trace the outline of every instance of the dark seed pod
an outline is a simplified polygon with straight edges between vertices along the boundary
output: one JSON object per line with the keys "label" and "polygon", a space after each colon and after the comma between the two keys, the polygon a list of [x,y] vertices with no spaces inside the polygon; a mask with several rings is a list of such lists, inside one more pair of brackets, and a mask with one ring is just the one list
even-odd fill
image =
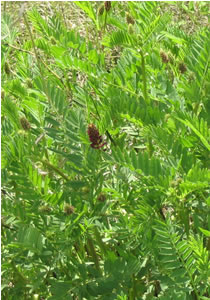
{"label": "dark seed pod", "polygon": [[21,125],[24,130],[26,131],[30,130],[31,126],[29,122],[26,118],[22,117],[20,120]]}
{"label": "dark seed pod", "polygon": [[64,213],[68,215],[70,215],[74,213],[75,209],[72,205],[68,204],[65,204],[64,209]]}
{"label": "dark seed pod", "polygon": [[103,4],[99,7],[98,11],[98,15],[102,16],[104,12],[104,10],[105,8]]}
{"label": "dark seed pod", "polygon": [[160,54],[161,58],[163,63],[168,63],[169,62],[169,58],[167,54],[163,51],[161,49]]}
{"label": "dark seed pod", "polygon": [[187,70],[187,69],[186,65],[182,62],[180,62],[178,66],[179,70],[182,74],[186,72]]}
{"label": "dark seed pod", "polygon": [[4,69],[6,74],[9,75],[11,72],[9,65],[6,61],[5,64]]}
{"label": "dark seed pod", "polygon": [[104,3],[105,9],[107,12],[111,9],[111,1],[105,1]]}
{"label": "dark seed pod", "polygon": [[100,193],[97,198],[98,201],[103,202],[106,200],[106,195],[104,193]]}
{"label": "dark seed pod", "polygon": [[5,93],[3,89],[1,92],[1,100],[4,100],[5,97]]}
{"label": "dark seed pod", "polygon": [[131,15],[127,12],[126,15],[126,20],[127,24],[131,24],[134,25],[135,23],[135,22]]}

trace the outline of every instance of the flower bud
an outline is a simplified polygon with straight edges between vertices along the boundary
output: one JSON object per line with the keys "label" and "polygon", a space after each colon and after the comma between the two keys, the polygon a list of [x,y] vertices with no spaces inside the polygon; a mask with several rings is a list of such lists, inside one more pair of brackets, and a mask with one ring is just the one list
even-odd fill
{"label": "flower bud", "polygon": [[50,43],[51,41],[52,45],[56,45],[56,43],[57,43],[55,38],[52,36],[50,38]]}
{"label": "flower bud", "polygon": [[104,11],[105,8],[103,4],[99,7],[98,11],[98,15],[101,16],[103,15]]}
{"label": "flower bud", "polygon": [[39,207],[39,212],[42,213],[47,213],[51,212],[51,208],[47,205],[43,205]]}
{"label": "flower bud", "polygon": [[195,74],[192,72],[190,72],[189,76],[189,80],[190,82],[195,80]]}
{"label": "flower bud", "polygon": [[133,34],[134,32],[133,25],[131,24],[128,25],[128,30],[129,34]]}
{"label": "flower bud", "polygon": [[187,70],[187,68],[185,64],[183,63],[185,62],[180,62],[178,66],[179,70],[182,74],[186,72]]}
{"label": "flower bud", "polygon": [[98,201],[103,202],[106,200],[106,195],[104,193],[100,193],[97,198]]}
{"label": "flower bud", "polygon": [[163,51],[161,49],[160,54],[161,58],[163,63],[168,63],[169,62],[169,58],[167,54]]}
{"label": "flower bud", "polygon": [[104,3],[105,9],[107,12],[111,9],[111,1],[105,1]]}
{"label": "flower bud", "polygon": [[126,20],[127,24],[131,24],[134,25],[135,23],[135,22],[131,15],[127,12],[126,13]]}
{"label": "flower bud", "polygon": [[6,74],[9,75],[11,72],[9,65],[6,61],[5,64],[4,69]]}
{"label": "flower bud", "polygon": [[170,114],[166,114],[164,118],[164,121],[167,122],[171,115]]}
{"label": "flower bud", "polygon": [[5,97],[5,93],[3,89],[1,92],[1,100],[4,100]]}
{"label": "flower bud", "polygon": [[26,118],[22,117],[20,120],[21,125],[24,130],[26,131],[30,130],[31,126],[29,122]]}
{"label": "flower bud", "polygon": [[30,78],[27,78],[26,81],[27,86],[30,88],[34,87],[33,86],[32,81]]}
{"label": "flower bud", "polygon": [[70,215],[74,213],[75,209],[72,205],[68,204],[65,204],[64,207],[64,213],[68,215]]}

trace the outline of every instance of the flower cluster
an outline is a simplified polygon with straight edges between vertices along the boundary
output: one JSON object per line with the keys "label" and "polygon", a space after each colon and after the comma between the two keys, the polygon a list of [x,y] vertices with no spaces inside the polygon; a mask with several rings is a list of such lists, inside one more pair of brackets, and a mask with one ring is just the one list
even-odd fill
{"label": "flower cluster", "polygon": [[94,124],[89,124],[88,127],[88,131],[87,131],[91,144],[90,146],[95,149],[98,149],[103,147],[106,143],[105,141],[103,144],[103,140],[101,135],[100,135],[98,130]]}

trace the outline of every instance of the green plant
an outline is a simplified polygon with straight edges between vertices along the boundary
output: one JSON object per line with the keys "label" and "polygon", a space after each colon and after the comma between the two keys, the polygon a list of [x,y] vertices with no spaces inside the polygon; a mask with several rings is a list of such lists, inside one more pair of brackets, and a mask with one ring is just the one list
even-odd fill
{"label": "green plant", "polygon": [[190,36],[176,25],[168,12],[163,13],[159,2],[116,2],[108,3],[74,2],[72,8],[91,20],[92,38],[66,26],[62,14],[52,8],[51,13],[45,17],[35,8],[24,11],[23,25],[27,33],[21,48],[16,44],[17,30],[12,27],[13,22],[5,11],[3,16],[2,65],[2,240],[2,296],[6,299],[140,299],[174,299],[205,300],[210,296],[209,283],[210,219],[209,180],[209,106],[208,102],[209,86],[208,28],[204,26]]}

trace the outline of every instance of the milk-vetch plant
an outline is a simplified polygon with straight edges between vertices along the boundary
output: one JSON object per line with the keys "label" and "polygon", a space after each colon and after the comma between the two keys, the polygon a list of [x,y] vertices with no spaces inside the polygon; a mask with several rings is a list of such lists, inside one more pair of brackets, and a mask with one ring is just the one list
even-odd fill
{"label": "milk-vetch plant", "polygon": [[50,13],[45,15],[35,8],[24,11],[23,24],[26,33],[21,46],[17,42],[17,32],[6,12],[2,19],[2,49],[4,57],[2,61],[2,181],[2,296],[6,299],[76,299],[190,299],[203,300],[209,298],[209,256],[210,246],[209,153],[210,147],[208,91],[209,73],[208,28],[204,26],[189,35],[180,28],[158,2],[122,2],[105,1],[105,3],[85,2],[68,3],[90,26],[92,34],[68,26],[54,4],[50,4]]}

